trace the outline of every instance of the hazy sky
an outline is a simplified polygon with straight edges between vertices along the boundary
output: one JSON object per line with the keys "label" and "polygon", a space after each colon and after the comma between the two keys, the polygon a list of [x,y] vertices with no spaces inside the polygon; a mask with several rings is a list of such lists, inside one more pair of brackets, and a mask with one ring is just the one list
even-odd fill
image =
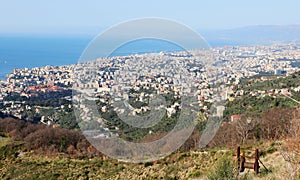
{"label": "hazy sky", "polygon": [[195,29],[201,30],[214,29],[227,29],[251,25],[279,25],[300,24],[300,0],[253,0],[249,1],[233,0],[209,0],[205,1],[197,0],[190,1],[168,0],[107,0],[103,1],[99,0],[88,0],[84,1],[68,0],[53,0],[49,1],[35,0],[0,0],[0,33],[26,33],[55,34],[60,33],[64,34],[71,33],[92,34],[97,33],[112,25],[135,18],[152,17],[159,17],[172,19],[185,24]]}

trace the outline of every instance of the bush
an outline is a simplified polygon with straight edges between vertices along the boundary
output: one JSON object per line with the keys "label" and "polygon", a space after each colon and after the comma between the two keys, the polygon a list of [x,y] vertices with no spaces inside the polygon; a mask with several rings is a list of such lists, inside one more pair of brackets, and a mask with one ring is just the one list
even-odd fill
{"label": "bush", "polygon": [[6,135],[5,134],[0,132],[0,137],[6,137]]}
{"label": "bush", "polygon": [[[7,134],[14,140],[25,142],[25,146],[28,150],[32,150],[39,154],[56,155],[59,153],[65,153],[72,157],[80,158],[84,158],[86,157],[90,158],[95,157],[102,157],[102,154],[98,151],[91,145],[80,131],[64,129],[60,128],[53,128],[45,125],[39,124],[35,124],[28,122],[8,118],[6,119],[0,119],[0,132]],[[3,156],[7,156],[7,153],[4,153]]]}
{"label": "bush", "polygon": [[208,177],[208,179],[213,180],[227,180],[236,179],[236,173],[235,166],[231,159],[226,158],[222,158],[217,161],[216,165],[209,174]]}
{"label": "bush", "polygon": [[194,171],[189,174],[189,178],[195,178],[200,177],[201,173],[199,170],[196,170]]}

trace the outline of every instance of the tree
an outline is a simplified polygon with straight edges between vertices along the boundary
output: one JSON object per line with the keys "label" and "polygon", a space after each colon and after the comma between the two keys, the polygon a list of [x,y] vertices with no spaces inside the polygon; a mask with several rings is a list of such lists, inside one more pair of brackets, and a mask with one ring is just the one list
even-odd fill
{"label": "tree", "polygon": [[236,130],[237,134],[241,137],[242,144],[244,144],[249,137],[250,133],[254,131],[258,125],[259,120],[255,118],[255,117],[247,115],[244,115],[240,120],[236,122]]}
{"label": "tree", "polygon": [[299,108],[297,108],[293,113],[292,119],[291,122],[291,127],[288,136],[288,138],[282,143],[281,148],[281,153],[287,163],[288,161],[292,167],[292,174],[295,178],[297,175],[299,179],[300,173],[300,115]]}
{"label": "tree", "polygon": [[271,139],[275,140],[286,136],[289,132],[291,125],[290,121],[292,116],[293,109],[280,108],[276,108],[267,111],[262,114],[261,122],[260,124],[262,129],[264,129],[260,132],[262,133],[262,137],[270,140]]}

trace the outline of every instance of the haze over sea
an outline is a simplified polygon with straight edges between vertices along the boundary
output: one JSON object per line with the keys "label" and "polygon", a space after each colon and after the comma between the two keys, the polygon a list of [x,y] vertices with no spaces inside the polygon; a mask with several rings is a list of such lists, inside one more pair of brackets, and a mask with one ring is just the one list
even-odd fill
{"label": "haze over sea", "polygon": [[[92,38],[90,37],[69,37],[57,36],[53,37],[47,36],[37,36],[5,35],[0,35],[0,79],[5,79],[5,75],[12,72],[16,68],[25,68],[42,67],[48,65],[57,66],[75,64],[79,59],[81,54],[88,45]],[[131,44],[123,48],[121,47],[116,53],[112,54],[116,56],[120,55],[139,54],[144,53],[166,51],[176,51],[183,50],[179,47],[169,43],[156,41],[152,40],[148,40]],[[212,46],[223,45],[221,41],[220,43],[212,43]]]}

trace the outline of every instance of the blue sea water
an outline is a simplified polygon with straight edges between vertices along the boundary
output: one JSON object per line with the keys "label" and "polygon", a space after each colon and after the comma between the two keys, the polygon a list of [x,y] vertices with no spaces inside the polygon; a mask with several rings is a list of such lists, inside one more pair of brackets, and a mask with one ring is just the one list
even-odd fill
{"label": "blue sea water", "polygon": [[40,67],[48,65],[52,65],[56,66],[63,65],[73,64],[77,62],[82,52],[90,41],[90,38],[84,37],[45,37],[23,36],[12,36],[2,35],[0,38],[0,78],[4,78],[6,74],[12,72],[14,68],[26,68]]}
{"label": "blue sea water", "polygon": [[[26,36],[0,35],[0,79],[4,79],[6,74],[11,73],[16,68],[25,68],[42,67],[48,65],[58,66],[74,64],[78,62],[81,54],[88,45],[92,39],[91,37],[71,37],[49,36]],[[150,40],[146,40],[140,42],[130,43],[117,49],[111,56],[119,56],[124,55],[166,51],[178,51],[183,50],[182,48],[170,43],[164,41]]]}

